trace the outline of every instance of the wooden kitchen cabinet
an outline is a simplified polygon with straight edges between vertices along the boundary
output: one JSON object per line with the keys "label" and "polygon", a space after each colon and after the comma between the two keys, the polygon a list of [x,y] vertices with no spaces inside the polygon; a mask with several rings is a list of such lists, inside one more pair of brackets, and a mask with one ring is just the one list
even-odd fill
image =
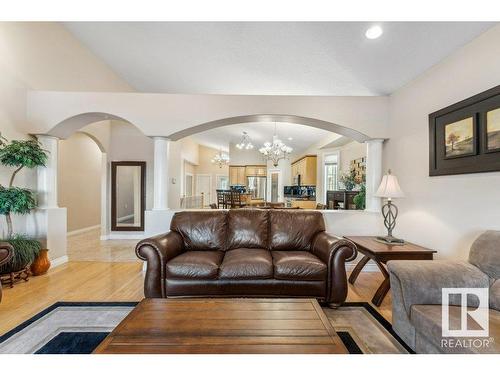
{"label": "wooden kitchen cabinet", "polygon": [[317,177],[317,155],[307,155],[296,161],[291,165],[292,171],[292,178],[300,174],[301,178],[300,184],[303,185],[315,186]]}
{"label": "wooden kitchen cabinet", "polygon": [[246,176],[261,176],[265,177],[267,174],[267,167],[264,165],[247,165],[246,168]]}
{"label": "wooden kitchen cabinet", "polygon": [[229,166],[229,175],[230,185],[246,185],[246,167],[244,166]]}

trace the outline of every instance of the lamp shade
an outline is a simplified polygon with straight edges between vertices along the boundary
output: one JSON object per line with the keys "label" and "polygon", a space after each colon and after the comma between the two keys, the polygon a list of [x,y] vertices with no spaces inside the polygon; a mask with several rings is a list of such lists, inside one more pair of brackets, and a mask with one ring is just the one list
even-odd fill
{"label": "lamp shade", "polygon": [[390,169],[387,174],[383,176],[381,183],[378,189],[375,194],[376,197],[389,198],[401,198],[405,196],[398,183],[397,177],[391,174]]}

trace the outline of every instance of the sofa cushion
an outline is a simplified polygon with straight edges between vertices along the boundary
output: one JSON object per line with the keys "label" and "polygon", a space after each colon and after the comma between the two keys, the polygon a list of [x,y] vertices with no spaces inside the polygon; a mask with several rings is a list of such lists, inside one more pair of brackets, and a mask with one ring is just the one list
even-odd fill
{"label": "sofa cushion", "polygon": [[489,290],[489,307],[498,311],[500,311],[500,279],[494,281],[490,287]]}
{"label": "sofa cushion", "polygon": [[477,267],[493,279],[500,279],[500,231],[488,230],[479,236],[472,244],[469,255],[469,262]]}
{"label": "sofa cushion", "polygon": [[219,276],[220,279],[266,279],[273,277],[273,263],[270,251],[266,249],[257,249],[241,248],[227,251],[220,267]]}
{"label": "sofa cushion", "polygon": [[226,228],[226,221],[227,211],[189,211],[179,212],[174,215],[171,222],[171,230],[180,233],[183,239],[186,250],[225,250]]}
{"label": "sofa cushion", "polygon": [[222,262],[224,254],[222,251],[187,251],[169,261],[166,266],[166,274],[167,278],[180,279],[216,279],[218,275],[218,269]]}
{"label": "sofa cushion", "polygon": [[283,210],[269,210],[270,232],[270,242],[269,246],[270,250],[276,250],[283,251],[288,250],[295,251],[299,250],[310,251],[312,240],[316,234],[325,230],[325,226],[322,214],[317,211]]}
{"label": "sofa cushion", "polygon": [[[500,352],[500,343],[498,339],[500,336],[500,312],[489,309],[489,337],[495,337],[494,341],[489,343],[488,347],[484,346],[480,348],[470,347],[460,347],[446,348],[441,345],[442,335],[442,305],[412,305],[410,315],[410,320],[418,335],[425,337],[427,341],[437,348],[444,352],[455,353],[496,353]],[[450,318],[449,324],[451,329],[457,329],[460,327],[461,315],[461,308],[458,306],[449,306]],[[470,327],[479,328],[474,325],[474,321],[469,321]],[[473,337],[469,337],[465,339],[473,339]],[[455,336],[450,339],[456,339]]]}
{"label": "sofa cushion", "polygon": [[314,255],[306,251],[271,251],[274,268],[274,278],[282,280],[303,280],[314,281],[325,280],[327,275],[327,266],[318,258]]}
{"label": "sofa cushion", "polygon": [[268,210],[248,209],[238,209],[228,211],[228,233],[227,249],[246,248],[267,248],[268,244]]}

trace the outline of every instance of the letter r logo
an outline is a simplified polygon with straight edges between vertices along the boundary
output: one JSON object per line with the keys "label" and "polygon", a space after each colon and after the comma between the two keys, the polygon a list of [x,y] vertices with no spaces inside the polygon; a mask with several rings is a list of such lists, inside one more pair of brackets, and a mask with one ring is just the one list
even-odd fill
{"label": "letter r logo", "polygon": [[[442,288],[442,337],[487,337],[489,334],[489,288]],[[468,307],[468,298],[474,296],[479,300],[478,306]],[[455,298],[453,303],[456,306],[451,306],[450,301],[451,298]],[[460,297],[459,302],[455,299]]]}

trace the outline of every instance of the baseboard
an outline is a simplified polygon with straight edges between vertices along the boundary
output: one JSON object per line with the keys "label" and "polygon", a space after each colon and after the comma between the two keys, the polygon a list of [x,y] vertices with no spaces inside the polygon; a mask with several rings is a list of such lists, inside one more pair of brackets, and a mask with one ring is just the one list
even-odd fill
{"label": "baseboard", "polygon": [[67,232],[67,237],[83,233],[97,229],[98,229],[102,226],[99,224],[97,225],[96,225],[79,229],[73,231]]}
{"label": "baseboard", "polygon": [[68,256],[63,256],[53,259],[50,260],[51,264],[51,268],[54,268],[68,262]]}
{"label": "baseboard", "polygon": [[[379,272],[379,270],[378,266],[374,263],[370,262],[364,266],[362,272]],[[356,263],[350,264],[350,263],[346,265],[346,270],[348,271],[352,271],[356,265]]]}

